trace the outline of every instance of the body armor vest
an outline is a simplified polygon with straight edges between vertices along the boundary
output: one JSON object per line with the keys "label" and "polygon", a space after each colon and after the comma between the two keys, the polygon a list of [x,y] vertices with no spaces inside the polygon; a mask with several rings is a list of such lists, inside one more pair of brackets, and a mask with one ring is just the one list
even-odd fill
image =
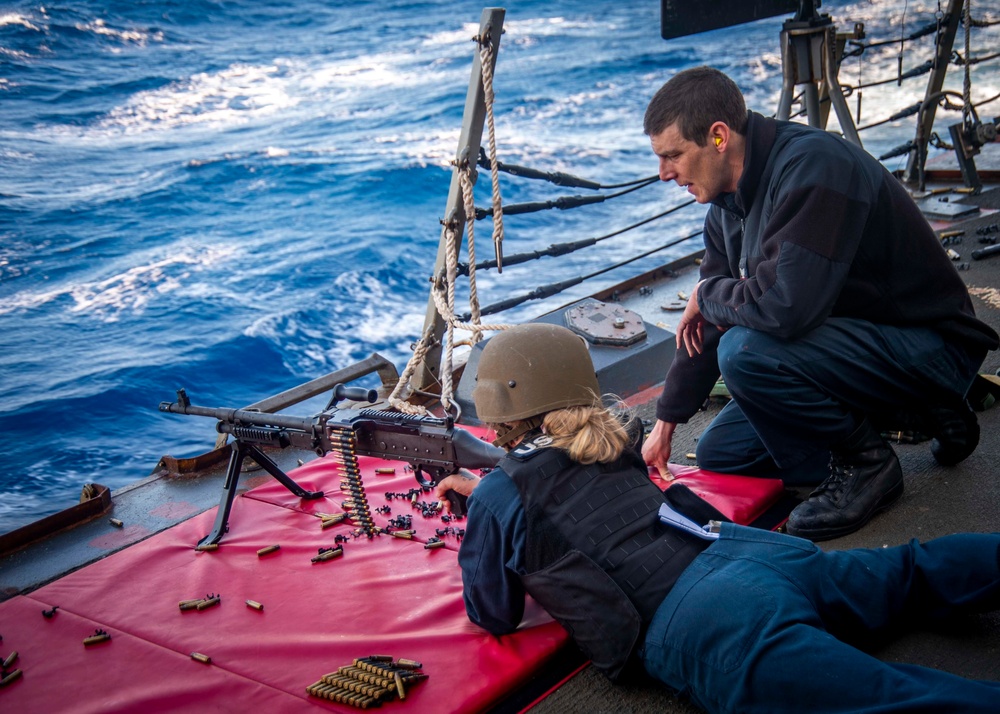
{"label": "body armor vest", "polygon": [[511,477],[520,492],[526,516],[525,588],[572,636],[597,667],[613,679],[617,678],[660,604],[685,568],[709,543],[660,522],[657,513],[665,495],[649,479],[645,466],[636,453],[627,450],[616,463],[579,465],[558,449],[546,448],[551,439],[539,433],[506,456],[498,466]]}

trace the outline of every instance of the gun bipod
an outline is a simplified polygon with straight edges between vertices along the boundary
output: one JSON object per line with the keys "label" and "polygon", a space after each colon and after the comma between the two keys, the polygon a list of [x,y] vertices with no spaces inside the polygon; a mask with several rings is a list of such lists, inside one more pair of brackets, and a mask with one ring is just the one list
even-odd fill
{"label": "gun bipod", "polygon": [[293,494],[308,501],[323,497],[324,491],[309,491],[303,488],[292,479],[269,457],[254,445],[237,440],[231,443],[231,453],[222,496],[212,531],[198,542],[198,546],[217,544],[228,529],[228,521],[233,502],[235,498],[242,466],[246,458],[250,457]]}

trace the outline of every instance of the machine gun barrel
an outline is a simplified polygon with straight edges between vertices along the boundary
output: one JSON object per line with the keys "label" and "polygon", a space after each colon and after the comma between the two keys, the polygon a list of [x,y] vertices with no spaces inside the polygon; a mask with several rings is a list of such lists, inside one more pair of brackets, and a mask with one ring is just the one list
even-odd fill
{"label": "machine gun barrel", "polygon": [[168,402],[160,402],[159,411],[164,412],[215,418],[220,422],[237,425],[246,425],[292,429],[303,431],[311,431],[314,419],[310,417],[300,417],[233,408],[215,408],[193,405],[179,401],[174,403]]}

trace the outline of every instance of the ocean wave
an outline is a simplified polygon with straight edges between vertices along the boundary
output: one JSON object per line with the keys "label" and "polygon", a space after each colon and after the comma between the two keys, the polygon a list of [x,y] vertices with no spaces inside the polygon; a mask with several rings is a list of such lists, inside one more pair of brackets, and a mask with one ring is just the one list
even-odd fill
{"label": "ocean wave", "polygon": [[[295,59],[281,58],[265,64],[235,64],[217,72],[203,72],[160,88],[136,93],[126,103],[111,110],[96,125],[98,131],[120,131],[128,134],[168,130],[189,125],[233,126],[270,118],[278,114],[285,123],[328,116],[353,120],[366,114],[390,119],[398,108],[391,91],[405,88],[409,91],[434,84],[450,88],[458,70],[439,63],[432,64],[405,52],[390,52],[331,61],[321,58]],[[386,101],[372,99],[372,92],[386,91]]]}
{"label": "ocean wave", "polygon": [[164,38],[163,32],[137,29],[120,29],[109,26],[103,18],[97,18],[88,22],[79,22],[74,25],[75,29],[81,32],[94,34],[103,37],[118,40],[124,43],[144,46],[150,41],[162,42]]}
{"label": "ocean wave", "polygon": [[261,65],[235,64],[222,71],[211,73],[199,73],[182,82],[175,82],[163,88],[136,93],[124,106],[113,109],[99,124],[100,129],[119,129],[127,133],[168,129],[189,124],[230,125],[245,122],[253,118],[270,116],[297,103],[299,99],[289,96],[286,84],[282,79],[284,69],[281,62]]}
{"label": "ocean wave", "polygon": [[420,336],[424,318],[424,295],[417,299],[412,281],[406,277],[405,267],[400,265],[376,271],[346,271],[338,275],[330,289],[312,297],[306,306],[259,318],[243,331],[245,337],[264,340],[273,344],[282,357],[285,365],[294,374],[309,378],[356,362],[377,351],[395,363],[408,360],[410,343]]}
{"label": "ocean wave", "polygon": [[7,297],[0,305],[0,316],[17,311],[36,309],[56,301],[68,298],[71,302],[67,309],[70,313],[87,314],[105,322],[116,322],[123,312],[140,313],[156,298],[186,286],[184,282],[196,271],[203,270],[228,259],[237,252],[235,247],[214,245],[210,247],[188,247],[172,255],[132,267],[111,277],[85,282],[69,284],[50,290],[26,290]]}
{"label": "ocean wave", "polygon": [[41,31],[38,25],[34,24],[30,16],[15,12],[5,12],[0,14],[0,27],[13,25],[17,25],[30,30],[37,31]]}

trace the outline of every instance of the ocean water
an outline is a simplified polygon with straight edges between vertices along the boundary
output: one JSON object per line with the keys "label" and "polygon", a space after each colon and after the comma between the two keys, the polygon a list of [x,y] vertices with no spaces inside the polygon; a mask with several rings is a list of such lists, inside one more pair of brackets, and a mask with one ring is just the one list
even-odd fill
{"label": "ocean water", "polygon": [[[82,484],[95,481],[117,489],[148,474],[161,455],[188,456],[210,449],[216,437],[210,420],[161,414],[156,407],[183,385],[197,405],[241,406],[380,352],[403,369],[421,329],[470,71],[482,5],[464,0],[223,0],[29,2],[15,0],[0,7],[0,533],[76,503]],[[659,2],[516,0],[509,2],[495,79],[497,141],[500,160],[613,184],[655,174],[656,164],[640,127],[645,104],[661,83],[682,68],[708,63],[729,72],[745,91],[749,107],[772,115],[780,88],[779,18],[666,42],[659,38]],[[602,248],[480,275],[479,291],[484,305],[620,261],[698,229],[704,210],[694,206],[602,244]],[[658,184],[586,209],[506,217],[505,254],[606,234],[688,199],[675,186]],[[870,1],[823,3],[836,20],[865,22],[870,39],[899,37],[934,19],[938,2]],[[691,250],[682,244],[545,300],[530,302],[502,316],[503,321],[524,321]],[[864,90],[860,124],[872,123],[923,97],[923,81]],[[895,76],[899,42],[844,62],[844,83]],[[584,192],[502,176],[504,202],[539,201]],[[913,137],[913,118],[876,127],[861,136],[876,155]],[[974,100],[997,94],[996,62],[974,67]],[[931,55],[927,40],[904,50],[905,67],[917,66]],[[1000,47],[996,26],[977,31],[976,47]],[[488,220],[478,225],[481,258],[490,256]],[[974,2],[974,16],[998,18],[996,4]],[[488,205],[490,181],[482,174],[476,203]],[[961,91],[961,72],[954,70],[947,86]]]}

